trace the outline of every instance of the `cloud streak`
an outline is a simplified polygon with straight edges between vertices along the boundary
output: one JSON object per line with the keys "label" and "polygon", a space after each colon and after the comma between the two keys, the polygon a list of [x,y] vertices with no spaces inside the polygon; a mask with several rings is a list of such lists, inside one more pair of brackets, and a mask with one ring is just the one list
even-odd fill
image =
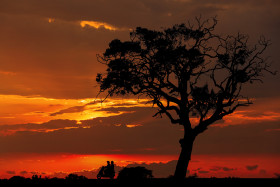
{"label": "cloud streak", "polygon": [[258,167],[258,165],[253,165],[251,166],[246,166],[247,170],[252,171],[257,169]]}
{"label": "cloud streak", "polygon": [[81,20],[80,24],[82,28],[91,27],[97,29],[103,29],[101,28],[106,29],[111,31],[124,30],[131,30],[133,29],[119,28],[118,28],[114,26],[104,22],[90,21],[84,21],[86,20],[82,21]]}

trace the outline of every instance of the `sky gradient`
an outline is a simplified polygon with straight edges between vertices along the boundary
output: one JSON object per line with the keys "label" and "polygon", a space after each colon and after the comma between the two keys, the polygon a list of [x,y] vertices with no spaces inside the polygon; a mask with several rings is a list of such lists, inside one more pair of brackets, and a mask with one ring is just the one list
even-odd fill
{"label": "sky gradient", "polygon": [[[95,79],[96,74],[105,71],[106,67],[97,62],[96,55],[104,52],[110,41],[116,38],[128,41],[130,32],[138,26],[154,29],[160,29],[191,20],[200,15],[205,18],[217,15],[218,23],[215,33],[228,34],[247,33],[253,45],[261,35],[272,41],[265,54],[272,63],[273,70],[280,71],[280,55],[279,51],[280,37],[280,2],[276,0],[235,0],[225,1],[215,0],[210,2],[205,0],[73,0],[66,1],[28,0],[1,0],[0,5],[0,162],[0,178],[8,178],[14,175],[30,176],[35,173],[51,176],[63,176],[71,172],[77,172],[94,178],[97,169],[108,160],[115,160],[118,166],[141,164],[154,170],[155,176],[164,177],[173,174],[180,149],[178,141],[181,137],[183,132],[180,126],[171,125],[167,118],[152,118],[157,108],[152,108],[145,98],[137,99],[130,97],[110,98],[101,104],[99,98],[95,99],[99,89]],[[233,114],[216,123],[204,133],[198,136],[194,146],[192,161],[190,165],[190,174],[196,173],[202,177],[224,177],[228,176],[249,177],[275,177],[275,173],[280,173],[280,89],[279,84],[280,78],[279,73],[275,76],[266,74],[261,84],[247,85],[244,92],[255,100],[251,107],[241,108]]]}

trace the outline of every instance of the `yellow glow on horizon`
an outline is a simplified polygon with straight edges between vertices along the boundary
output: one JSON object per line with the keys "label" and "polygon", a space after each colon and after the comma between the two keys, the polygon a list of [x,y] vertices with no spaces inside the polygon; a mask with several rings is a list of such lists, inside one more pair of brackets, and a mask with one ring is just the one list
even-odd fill
{"label": "yellow glow on horizon", "polygon": [[[98,99],[85,98],[81,99],[63,99],[47,98],[40,96],[31,96],[9,95],[0,95],[0,125],[32,124],[40,124],[54,120],[71,120],[76,121],[76,125],[63,128],[51,129],[41,128],[31,129],[23,128],[19,129],[1,130],[0,135],[10,135],[16,132],[21,131],[50,132],[63,129],[84,128],[91,128],[87,125],[83,121],[101,117],[109,117],[121,115],[127,113],[134,113],[134,107],[152,107],[152,103],[148,103],[148,99],[133,99],[125,98],[121,99],[115,98],[109,98],[102,102]],[[271,103],[270,108],[266,110],[268,111],[258,112],[263,110],[264,104],[267,106],[266,102],[257,104],[252,106],[251,110],[235,111],[237,112],[223,118],[225,120],[212,125],[221,127],[231,125],[246,124],[254,122],[259,123],[265,121],[276,121],[280,119],[280,113],[273,110],[278,106],[275,101]],[[141,124],[135,124],[125,124],[126,127],[131,128],[141,126]],[[198,118],[190,118],[191,121],[194,126],[198,123]],[[115,126],[121,126],[121,124],[115,124]]]}
{"label": "yellow glow on horizon", "polygon": [[127,113],[132,113],[135,111],[116,111],[114,112],[106,111],[106,109],[113,108],[117,108],[120,106],[124,108],[128,108],[133,106],[136,107],[146,107],[151,105],[145,104],[148,101],[145,99],[138,100],[132,99],[108,99],[104,102],[99,102],[98,100],[96,101],[92,99],[83,99],[78,101],[78,103],[82,103],[84,105],[78,105],[80,106],[84,106],[84,107],[83,111],[72,112],[59,114],[55,116],[54,115],[54,119],[61,119],[78,120],[77,124],[81,124],[82,119],[83,120],[87,120],[96,118],[101,117],[108,117],[115,116]]}
{"label": "yellow glow on horizon", "polygon": [[47,98],[39,96],[31,96],[9,95],[0,95],[0,125],[26,124],[31,123],[38,123],[38,124],[50,121],[51,120],[63,119],[68,120],[76,120],[78,125],[82,124],[81,120],[87,120],[99,117],[107,117],[119,115],[126,113],[130,113],[135,111],[118,111],[118,107],[126,108],[133,107],[146,107],[151,105],[145,104],[147,100],[143,99],[142,100],[132,99],[108,99],[102,103],[98,100],[88,98],[80,99],[61,99]]}
{"label": "yellow glow on horizon", "polygon": [[130,112],[124,112],[112,113],[104,111],[89,110],[85,110],[87,111],[72,113],[66,113],[58,115],[52,118],[55,119],[64,119],[80,121],[84,120],[88,120],[100,117],[108,117],[120,115],[126,113],[132,113]]}

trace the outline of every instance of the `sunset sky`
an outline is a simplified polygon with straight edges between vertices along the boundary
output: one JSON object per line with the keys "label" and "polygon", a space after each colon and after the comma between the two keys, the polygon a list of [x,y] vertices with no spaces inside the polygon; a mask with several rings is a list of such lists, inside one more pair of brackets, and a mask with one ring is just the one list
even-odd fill
{"label": "sunset sky", "polygon": [[[72,171],[92,178],[96,177],[96,170],[108,160],[114,160],[119,167],[140,165],[153,169],[156,177],[166,177],[173,174],[180,149],[179,140],[183,135],[182,127],[171,125],[167,118],[153,118],[156,109],[150,106],[145,98],[135,99],[128,96],[108,99],[101,104],[97,96],[99,87],[95,80],[96,74],[105,71],[106,67],[97,62],[96,55],[104,52],[110,41],[116,38],[128,41],[130,32],[138,26],[154,29],[160,29],[191,20],[200,15],[204,18],[217,16],[218,24],[215,32],[221,34],[235,34],[239,32],[248,34],[253,45],[261,35],[272,41],[265,54],[272,63],[272,70],[280,71],[280,53],[279,49],[280,39],[280,0],[230,0],[226,1],[216,0],[211,1],[203,0],[58,0],[0,0],[0,171],[0,178],[9,178],[15,175],[29,177],[34,174],[63,177]],[[189,174],[197,173],[201,177],[225,177],[229,176],[244,177],[276,177],[275,173],[280,173],[280,73],[275,76],[266,73],[262,83],[258,82],[253,85],[246,85],[245,93],[254,99],[254,105],[244,108],[216,123],[204,133],[199,135],[195,143],[189,170]]]}

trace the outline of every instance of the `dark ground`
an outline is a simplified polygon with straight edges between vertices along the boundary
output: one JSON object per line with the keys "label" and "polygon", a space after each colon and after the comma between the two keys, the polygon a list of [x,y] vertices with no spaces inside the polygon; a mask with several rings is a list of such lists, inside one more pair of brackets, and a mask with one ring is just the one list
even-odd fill
{"label": "dark ground", "polygon": [[19,178],[14,180],[10,180],[4,179],[0,180],[0,186],[20,185],[37,186],[79,186],[92,186],[90,187],[99,186],[141,186],[145,186],[143,187],[152,186],[192,186],[197,187],[198,185],[220,187],[239,187],[239,185],[248,185],[248,187],[260,186],[269,187],[280,187],[280,179],[255,179],[233,178],[200,178],[186,179],[181,183],[177,183],[171,179],[150,179],[138,181],[137,180],[127,181],[122,181],[115,179],[112,180],[108,179],[103,179],[99,180],[95,179],[73,180],[59,179],[39,179],[35,180],[27,179],[21,179]]}

